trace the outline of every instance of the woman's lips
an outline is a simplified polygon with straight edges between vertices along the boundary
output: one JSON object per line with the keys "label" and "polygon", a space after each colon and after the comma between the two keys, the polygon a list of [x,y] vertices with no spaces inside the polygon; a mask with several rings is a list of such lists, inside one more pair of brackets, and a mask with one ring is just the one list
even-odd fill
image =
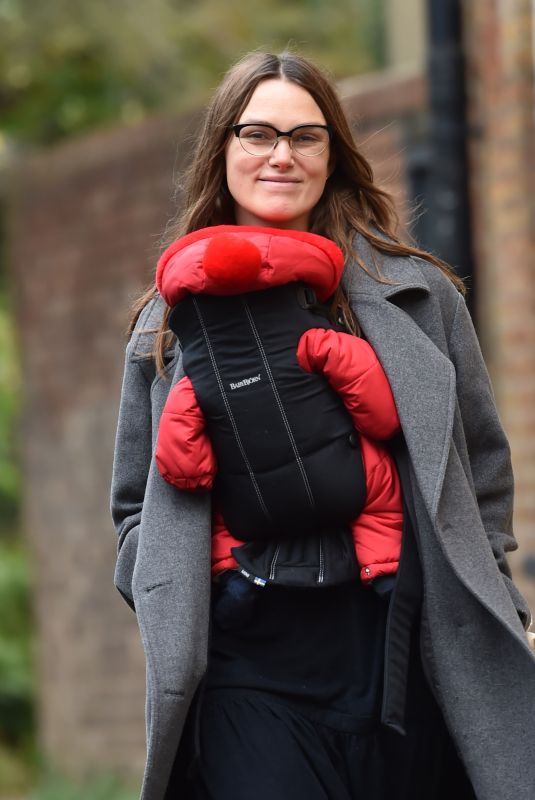
{"label": "woman's lips", "polygon": [[277,177],[269,178],[271,177],[267,177],[258,179],[262,182],[272,186],[276,186],[277,188],[290,187],[294,186],[300,182],[296,179],[290,178],[283,178]]}
{"label": "woman's lips", "polygon": [[260,180],[270,181],[275,182],[290,182],[294,183],[298,182],[298,179],[294,177],[284,176],[279,176],[275,175],[273,176],[265,176],[260,178]]}

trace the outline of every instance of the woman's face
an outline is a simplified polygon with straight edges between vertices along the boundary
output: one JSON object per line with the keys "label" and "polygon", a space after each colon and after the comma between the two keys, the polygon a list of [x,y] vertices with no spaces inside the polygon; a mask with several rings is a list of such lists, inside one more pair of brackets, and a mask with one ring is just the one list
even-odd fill
{"label": "woman's face", "polygon": [[[310,213],[322,195],[329,172],[329,146],[321,154],[313,156],[303,156],[292,150],[287,137],[279,139],[277,146],[266,156],[249,155],[242,147],[238,138],[232,133],[225,151],[227,184],[235,203],[236,224],[244,225],[268,226],[308,231]],[[237,123],[267,123],[282,131],[290,130],[296,126],[306,124],[326,125],[325,117],[316,102],[308,92],[296,84],[282,79],[267,79],[257,86]]]}

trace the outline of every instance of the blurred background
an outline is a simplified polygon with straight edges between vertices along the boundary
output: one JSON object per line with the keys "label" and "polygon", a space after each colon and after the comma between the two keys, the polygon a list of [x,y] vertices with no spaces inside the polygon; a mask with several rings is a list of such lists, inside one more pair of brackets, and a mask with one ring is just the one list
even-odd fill
{"label": "blurred background", "polygon": [[395,195],[402,223],[421,245],[449,261],[468,282],[470,306],[495,388],[499,410],[512,445],[517,487],[515,522],[520,549],[511,559],[517,582],[535,610],[535,200],[534,10],[531,0],[300,0],[153,0],[86,3],[79,0],[0,0],[0,798],[123,800],[135,797],[144,762],[144,663],[135,618],[112,586],[116,539],[108,512],[109,483],[129,305],[152,278],[162,234],[176,207],[175,186],[206,100],[228,66],[251,48],[278,52],[288,46],[324,65],[336,77],[359,144],[370,159],[378,182]]}

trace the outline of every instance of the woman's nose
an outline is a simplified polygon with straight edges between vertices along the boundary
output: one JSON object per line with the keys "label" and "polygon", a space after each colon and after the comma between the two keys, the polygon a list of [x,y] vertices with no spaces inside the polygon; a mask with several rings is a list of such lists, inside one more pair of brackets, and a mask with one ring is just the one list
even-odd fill
{"label": "woman's nose", "polygon": [[280,137],[277,141],[273,149],[270,154],[269,162],[273,164],[279,164],[281,165],[291,163],[293,160],[293,152],[291,148],[289,137]]}

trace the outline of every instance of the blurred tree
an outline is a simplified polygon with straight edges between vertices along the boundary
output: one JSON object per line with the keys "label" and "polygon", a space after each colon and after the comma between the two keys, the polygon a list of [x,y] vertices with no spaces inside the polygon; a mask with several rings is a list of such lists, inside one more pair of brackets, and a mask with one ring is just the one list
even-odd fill
{"label": "blurred tree", "polygon": [[[4,269],[5,251],[3,245],[4,241],[0,224],[0,539],[13,537],[17,530],[20,493],[20,475],[16,453],[16,426],[18,416],[20,375],[13,320],[10,311],[10,295],[6,288]],[[0,213],[0,223],[2,218]]]}
{"label": "blurred tree", "polygon": [[259,48],[279,51],[289,45],[326,66],[337,78],[377,68],[383,64],[382,10],[383,0],[332,0],[328,5],[318,0],[224,0],[148,0],[142,4],[132,0],[118,0],[114,3],[55,0],[0,0],[0,130],[10,137],[32,143],[49,143],[106,122],[135,122],[154,109],[174,111],[200,104],[231,62],[250,49]]}
{"label": "blurred tree", "polygon": [[33,687],[31,643],[31,629],[32,625],[30,604],[28,560],[21,542],[0,540],[0,607],[2,611],[0,618],[0,749],[18,747],[28,743],[33,733]]}

